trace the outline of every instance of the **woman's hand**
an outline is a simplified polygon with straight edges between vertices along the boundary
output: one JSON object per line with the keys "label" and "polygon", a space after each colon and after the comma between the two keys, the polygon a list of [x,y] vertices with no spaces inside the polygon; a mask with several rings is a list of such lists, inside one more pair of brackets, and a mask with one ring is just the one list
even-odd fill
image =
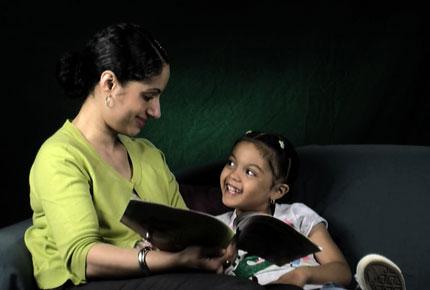
{"label": "woman's hand", "polygon": [[227,267],[235,262],[237,257],[237,246],[236,239],[233,239],[233,240],[228,246],[226,249],[226,253],[227,259],[225,265]]}
{"label": "woman's hand", "polygon": [[207,248],[196,246],[190,246],[178,253],[179,265],[182,267],[196,269],[201,269],[215,272],[219,274],[223,273],[223,265],[229,258],[227,249]]}
{"label": "woman's hand", "polygon": [[[222,274],[224,269],[223,265],[230,257],[227,249],[211,248],[207,248],[196,246],[191,246],[179,252],[170,252],[154,250],[147,252],[145,259],[147,265],[151,273],[157,273],[185,268],[205,270]],[[138,261],[138,249],[131,249],[121,248],[107,244],[99,243],[92,246],[89,251],[87,257],[87,266],[86,271],[87,277],[93,278],[110,277],[139,276],[143,274]]]}

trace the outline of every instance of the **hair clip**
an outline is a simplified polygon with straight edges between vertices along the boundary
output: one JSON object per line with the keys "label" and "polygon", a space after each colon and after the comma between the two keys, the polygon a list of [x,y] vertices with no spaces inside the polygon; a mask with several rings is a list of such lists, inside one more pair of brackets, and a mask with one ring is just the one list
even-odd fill
{"label": "hair clip", "polygon": [[247,135],[249,134],[252,133],[252,130],[249,130],[244,133]]}
{"label": "hair clip", "polygon": [[284,149],[285,147],[284,141],[280,140],[279,139],[279,144],[281,149]]}

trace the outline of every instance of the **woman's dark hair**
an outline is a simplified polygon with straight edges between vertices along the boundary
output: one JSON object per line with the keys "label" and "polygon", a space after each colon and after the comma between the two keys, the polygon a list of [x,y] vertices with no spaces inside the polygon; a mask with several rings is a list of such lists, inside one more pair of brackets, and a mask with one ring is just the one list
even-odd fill
{"label": "woman's dark hair", "polygon": [[280,135],[266,132],[249,131],[244,135],[235,141],[234,148],[238,143],[246,141],[254,144],[263,156],[265,158],[267,158],[268,162],[274,176],[274,183],[276,182],[285,183],[291,186],[297,176],[298,172],[299,160],[297,152],[291,142],[286,138]]}
{"label": "woman's dark hair", "polygon": [[114,72],[120,84],[124,85],[129,81],[146,81],[160,74],[164,65],[168,63],[168,58],[166,52],[156,40],[144,29],[140,26],[135,24],[122,23],[107,27],[95,34],[88,42],[82,52],[76,53],[66,53],[57,61],[57,79],[59,83],[63,88],[67,96],[71,98],[78,98],[85,97],[93,90],[99,79],[103,71],[108,70]]}

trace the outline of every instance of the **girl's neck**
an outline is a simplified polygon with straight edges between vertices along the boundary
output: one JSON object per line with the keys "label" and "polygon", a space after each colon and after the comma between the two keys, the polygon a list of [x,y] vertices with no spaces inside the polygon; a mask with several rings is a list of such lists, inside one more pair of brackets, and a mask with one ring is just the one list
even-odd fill
{"label": "girl's neck", "polygon": [[273,215],[272,211],[270,207],[269,207],[265,210],[257,210],[251,211],[253,210],[248,210],[244,211],[237,208],[236,209],[236,215],[239,216],[245,213],[250,212],[265,214],[269,215]]}

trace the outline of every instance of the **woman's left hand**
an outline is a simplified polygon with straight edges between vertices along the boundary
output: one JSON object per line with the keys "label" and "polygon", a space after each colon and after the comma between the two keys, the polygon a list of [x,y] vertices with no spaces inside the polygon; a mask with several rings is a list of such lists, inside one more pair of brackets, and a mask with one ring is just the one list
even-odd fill
{"label": "woman's left hand", "polygon": [[226,255],[231,264],[233,264],[237,257],[237,249],[236,240],[234,239],[228,246],[226,249]]}

